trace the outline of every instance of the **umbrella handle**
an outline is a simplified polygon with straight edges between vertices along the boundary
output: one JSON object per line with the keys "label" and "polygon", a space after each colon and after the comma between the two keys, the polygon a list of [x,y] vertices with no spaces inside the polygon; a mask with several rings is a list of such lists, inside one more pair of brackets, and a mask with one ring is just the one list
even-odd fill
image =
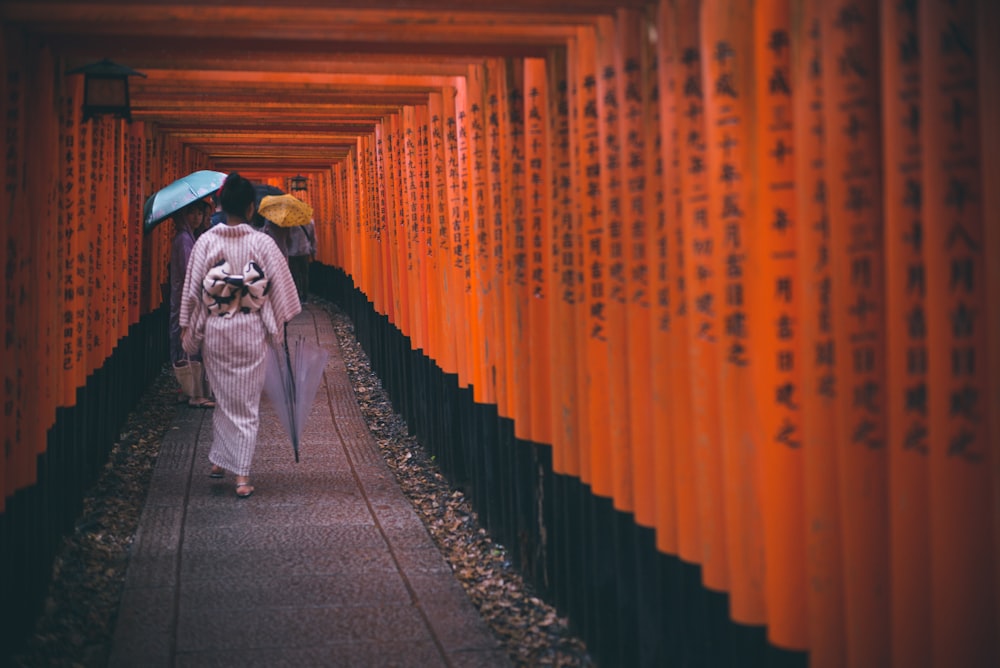
{"label": "umbrella handle", "polygon": [[286,322],[283,326],[284,328],[283,345],[285,356],[286,365],[289,373],[289,377],[293,379],[292,388],[294,393],[294,376],[291,363],[288,341],[288,330],[287,332],[288,323]]}
{"label": "umbrella handle", "polygon": [[[288,340],[288,322],[283,323],[283,345],[286,364],[289,376],[292,382],[290,383],[291,405],[293,408],[290,415],[290,421],[294,434],[299,429],[295,419],[296,391],[295,376],[291,364]],[[296,449],[295,456],[295,461],[299,462],[299,454]]]}

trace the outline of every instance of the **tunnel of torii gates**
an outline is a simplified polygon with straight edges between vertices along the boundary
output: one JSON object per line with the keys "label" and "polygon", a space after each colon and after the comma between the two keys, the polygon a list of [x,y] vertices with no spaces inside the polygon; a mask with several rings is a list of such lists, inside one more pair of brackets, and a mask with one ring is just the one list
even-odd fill
{"label": "tunnel of torii gates", "polygon": [[[388,70],[346,68],[342,54],[323,77],[286,75],[285,103],[310,102],[321,87],[346,90],[353,104],[381,99],[370,119],[336,116],[324,162],[280,162],[281,110],[269,92],[212,110],[211,93],[246,87],[245,65],[222,67],[206,58],[204,73],[174,70],[142,57],[143,21],[167,23],[162,7],[141,11],[109,3],[139,38],[115,52],[109,16],[95,38],[147,76],[131,78],[133,118],[81,118],[82,77],[66,73],[80,62],[72,3],[50,27],[30,3],[2,3],[3,204],[2,489],[2,592],[7,620],[39,610],[60,536],[71,529],[86,489],[103,466],[127,414],[167,360],[165,302],[171,223],[143,233],[141,207],[153,191],[196,168],[233,172],[286,189],[292,173],[304,171],[317,227],[313,290],[345,308],[397,408],[534,587],[568,616],[601,665],[684,665],[1000,666],[1000,450],[1000,129],[998,5],[990,1],[665,0],[657,3],[557,3],[563,14],[532,15],[525,1],[506,13],[423,12],[355,9],[350,32],[411,23],[409,51]],[[420,74],[418,56],[457,31],[484,52],[433,74]],[[225,2],[198,10],[220,40],[227,22],[273,11]],[[178,80],[171,110],[143,117],[144,98]],[[344,21],[343,13],[295,2],[301,22]],[[502,35],[522,45],[544,32],[548,42],[513,55],[496,47]],[[200,134],[168,121],[194,107],[202,109]],[[228,133],[238,112],[255,117],[257,130]]]}

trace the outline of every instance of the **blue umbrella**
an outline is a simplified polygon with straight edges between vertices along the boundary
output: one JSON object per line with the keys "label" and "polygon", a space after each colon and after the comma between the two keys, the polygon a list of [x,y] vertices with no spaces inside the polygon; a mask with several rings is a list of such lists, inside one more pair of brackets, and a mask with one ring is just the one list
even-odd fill
{"label": "blue umbrella", "polygon": [[209,170],[200,170],[187,175],[162,188],[147,199],[143,213],[145,231],[149,232],[160,222],[168,218],[186,206],[209,195],[219,189],[227,177],[225,173]]}

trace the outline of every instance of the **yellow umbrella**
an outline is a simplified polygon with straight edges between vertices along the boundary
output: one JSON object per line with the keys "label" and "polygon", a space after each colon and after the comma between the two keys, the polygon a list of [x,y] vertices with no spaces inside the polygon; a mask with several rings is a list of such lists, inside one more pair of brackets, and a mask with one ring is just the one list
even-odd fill
{"label": "yellow umbrella", "polygon": [[262,198],[258,209],[258,213],[278,226],[285,227],[301,226],[310,223],[313,217],[313,210],[310,205],[289,194],[281,195],[267,195]]}

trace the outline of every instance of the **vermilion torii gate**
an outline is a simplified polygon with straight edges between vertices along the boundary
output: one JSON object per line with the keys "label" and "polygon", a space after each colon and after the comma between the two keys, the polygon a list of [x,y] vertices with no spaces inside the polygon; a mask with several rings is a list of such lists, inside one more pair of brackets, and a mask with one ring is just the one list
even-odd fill
{"label": "vermilion torii gate", "polygon": [[[136,397],[163,362],[166,330],[161,286],[167,279],[168,225],[143,235],[139,213],[148,193],[195,168],[234,171],[284,188],[293,173],[307,175],[319,242],[314,283],[348,309],[400,411],[540,589],[569,614],[603,664],[783,661],[829,665],[992,665],[999,660],[1000,546],[1000,230],[997,53],[998,5],[987,0],[806,0],[516,1],[500,9],[477,2],[255,3],[1,2],[4,184],[2,393],[2,596],[7,605],[38,605],[55,545]],[[81,118],[82,80],[66,71],[104,56],[146,73],[132,82],[132,121]]]}

